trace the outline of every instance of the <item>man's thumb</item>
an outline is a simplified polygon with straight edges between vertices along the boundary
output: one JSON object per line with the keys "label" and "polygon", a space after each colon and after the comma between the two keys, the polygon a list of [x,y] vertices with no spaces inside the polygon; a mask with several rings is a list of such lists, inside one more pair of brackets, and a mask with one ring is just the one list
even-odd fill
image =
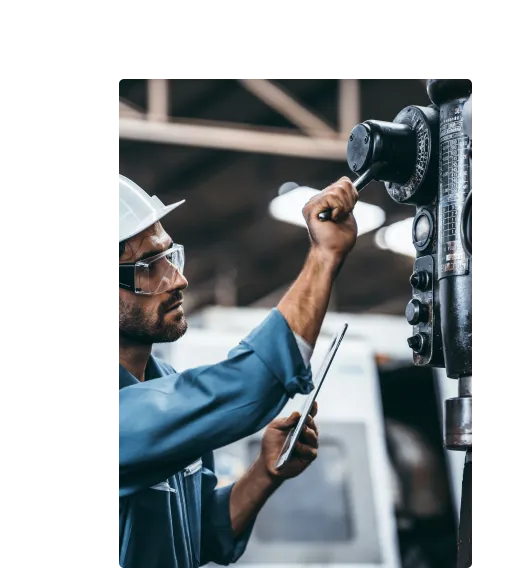
{"label": "man's thumb", "polygon": [[295,410],[289,417],[277,420],[276,428],[280,430],[287,430],[293,428],[300,418],[300,413]]}

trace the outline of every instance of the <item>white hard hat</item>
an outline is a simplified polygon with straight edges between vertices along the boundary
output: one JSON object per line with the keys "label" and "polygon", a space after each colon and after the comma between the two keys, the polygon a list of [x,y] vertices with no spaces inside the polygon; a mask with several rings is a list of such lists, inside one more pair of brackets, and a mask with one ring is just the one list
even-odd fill
{"label": "white hard hat", "polygon": [[149,196],[145,191],[132,181],[125,176],[119,175],[119,242],[126,240],[148,228],[167,214],[182,204],[185,200],[166,206],[161,201],[157,196]]}

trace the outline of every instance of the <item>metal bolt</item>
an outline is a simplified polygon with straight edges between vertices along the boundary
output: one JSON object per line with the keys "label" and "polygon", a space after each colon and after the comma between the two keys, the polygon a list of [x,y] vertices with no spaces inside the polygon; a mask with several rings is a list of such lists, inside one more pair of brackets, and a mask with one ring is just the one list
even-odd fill
{"label": "metal bolt", "polygon": [[421,348],[421,339],[419,335],[418,334],[416,335],[408,338],[407,340],[408,346],[412,349],[416,351]]}
{"label": "metal bolt", "polygon": [[353,171],[356,171],[357,167],[357,165],[355,162],[352,166]]}

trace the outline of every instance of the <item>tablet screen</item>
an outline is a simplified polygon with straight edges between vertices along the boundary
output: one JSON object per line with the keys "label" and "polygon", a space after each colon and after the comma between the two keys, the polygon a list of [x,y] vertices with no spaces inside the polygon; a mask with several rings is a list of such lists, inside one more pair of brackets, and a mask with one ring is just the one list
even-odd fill
{"label": "tablet screen", "polygon": [[280,469],[290,458],[296,443],[303,429],[306,420],[334,358],[348,327],[346,323],[343,328],[333,336],[330,347],[327,352],[315,379],[315,387],[308,397],[303,408],[300,418],[296,426],[288,435],[281,451],[281,453],[276,463],[276,468]]}

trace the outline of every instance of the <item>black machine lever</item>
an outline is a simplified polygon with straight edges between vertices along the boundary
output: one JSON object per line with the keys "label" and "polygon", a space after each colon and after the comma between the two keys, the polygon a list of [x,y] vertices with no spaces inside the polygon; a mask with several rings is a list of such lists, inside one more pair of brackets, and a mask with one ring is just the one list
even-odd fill
{"label": "black machine lever", "polygon": [[[375,179],[385,164],[382,162],[376,162],[370,166],[370,168],[357,178],[353,183],[357,191],[359,192],[371,182]],[[287,182],[281,186],[278,193],[281,195],[300,187],[299,185],[294,182]],[[330,220],[332,215],[332,209],[328,209],[319,213],[318,216],[319,220],[324,221]]]}

